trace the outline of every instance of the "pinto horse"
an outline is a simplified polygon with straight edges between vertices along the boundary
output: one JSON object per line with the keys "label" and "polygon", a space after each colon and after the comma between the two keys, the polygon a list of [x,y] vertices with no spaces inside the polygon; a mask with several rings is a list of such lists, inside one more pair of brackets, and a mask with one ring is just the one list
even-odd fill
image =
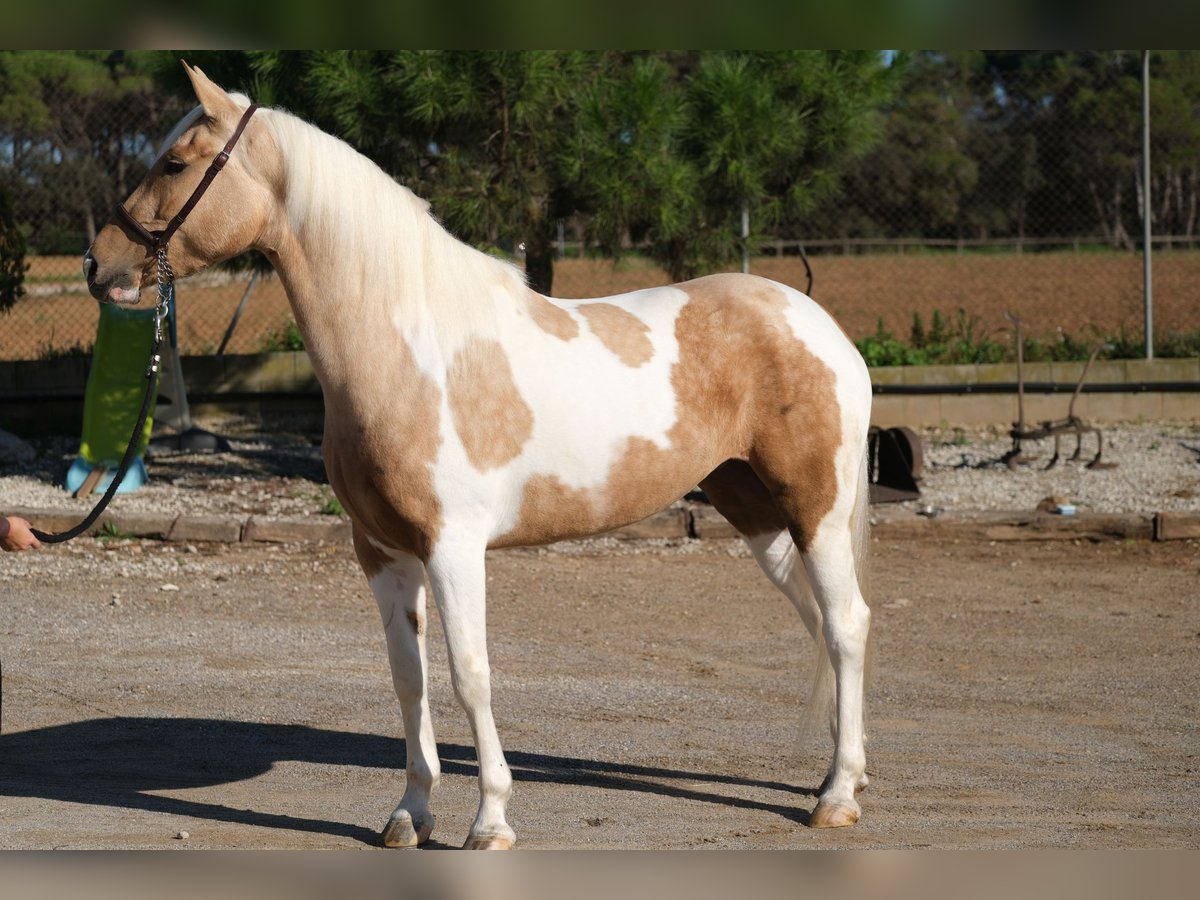
{"label": "pinto horse", "polygon": [[731,273],[594,300],[555,300],[530,290],[520,270],[457,241],[438,223],[425,203],[347,145],[282,110],[254,108],[185,64],[200,106],[177,126],[145,180],[98,235],[83,262],[90,290],[102,302],[134,303],[157,279],[153,241],[170,232],[169,268],[182,277],[253,248],[267,255],[281,279],[325,397],[324,459],[330,483],[352,522],[354,549],[380,609],[408,750],[406,790],[382,832],[386,846],[417,846],[435,825],[429,802],[441,772],[427,698],[426,575],[443,624],[454,690],[470,721],[479,761],[480,805],[464,846],[508,849],[516,840],[505,813],[513,782],[493,720],[485,626],[485,551],[592,535],[642,519],[698,485],[745,539],[764,573],[796,607],[820,651],[812,708],[824,705],[835,749],[809,826],[851,826],[861,815],[856,794],[866,786],[862,689],[871,615],[860,588],[867,530],[867,439],[872,390],[863,360],[832,318],[808,297],[780,283]]}

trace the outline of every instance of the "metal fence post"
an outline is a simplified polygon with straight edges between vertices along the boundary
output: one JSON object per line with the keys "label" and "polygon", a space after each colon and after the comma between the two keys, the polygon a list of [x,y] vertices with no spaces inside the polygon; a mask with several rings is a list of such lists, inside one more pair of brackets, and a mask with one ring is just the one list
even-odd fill
{"label": "metal fence post", "polygon": [[1147,359],[1153,359],[1153,320],[1152,269],[1151,262],[1152,250],[1150,136],[1150,97],[1149,93],[1150,75],[1149,65],[1150,51],[1143,51],[1142,86],[1143,116],[1143,268],[1144,294],[1144,325],[1145,355]]}

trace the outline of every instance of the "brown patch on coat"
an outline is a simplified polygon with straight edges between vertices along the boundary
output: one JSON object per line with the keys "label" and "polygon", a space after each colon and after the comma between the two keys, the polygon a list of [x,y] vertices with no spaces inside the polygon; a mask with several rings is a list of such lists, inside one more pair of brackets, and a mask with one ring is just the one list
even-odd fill
{"label": "brown patch on coat", "polygon": [[781,512],[799,549],[807,549],[819,524],[836,503],[838,488],[835,455],[842,442],[841,412],[836,395],[836,374],[795,337],[784,317],[787,298],[767,281],[756,279],[734,282],[739,277],[727,275],[703,279],[683,286],[691,298],[677,322],[681,361],[708,358],[705,368],[693,365],[689,380],[675,378],[676,388],[692,392],[681,404],[691,410],[706,411],[710,422],[729,422],[743,441],[745,452],[734,455],[746,460]]}
{"label": "brown patch on coat", "polygon": [[[744,460],[760,487],[751,487],[751,497],[726,504],[744,508],[734,513],[749,530],[788,525],[800,549],[806,549],[816,528],[835,503],[838,489],[834,456],[842,440],[840,410],[835,396],[836,379],[832,370],[795,339],[783,315],[787,299],[766,280],[728,275],[704,278],[678,286],[690,296],[675,324],[680,357],[670,373],[676,397],[676,422],[669,432],[669,448],[641,438],[630,438],[600,488],[572,489],[553,476],[535,476],[526,482],[518,524],[492,546],[534,544],[597,533],[644,518],[682,495],[728,460]],[[770,513],[767,500],[776,506],[775,518]]]}
{"label": "brown patch on coat", "polygon": [[406,616],[415,634],[419,636],[424,633],[424,617],[418,612],[414,610],[407,610]]}
{"label": "brown patch on coat", "polygon": [[456,431],[462,442],[469,461],[479,471],[499,468],[518,456],[533,431],[533,414],[521,396],[514,381],[507,355],[498,341],[474,341],[457,352],[448,370],[447,397]]}
{"label": "brown patch on coat", "polygon": [[326,416],[323,452],[329,482],[353,522],[356,548],[368,578],[386,562],[365,540],[368,535],[381,545],[410,553],[427,562],[443,523],[441,504],[434,490],[433,470],[441,440],[439,433],[440,390],[434,381],[421,371],[407,343],[396,339],[389,348],[388,364],[377,367],[374,395],[365,399],[353,386],[332,384],[325,388]]}
{"label": "brown patch on coat", "polygon": [[387,564],[387,558],[381,554],[377,548],[370,544],[365,535],[357,528],[352,528],[352,539],[353,547],[361,569],[368,580],[372,578],[385,568]]}
{"label": "brown patch on coat", "polygon": [[530,290],[526,298],[526,306],[531,318],[545,332],[566,342],[578,336],[580,328],[577,320],[566,310],[547,298]]}
{"label": "brown patch on coat", "polygon": [[649,337],[649,326],[635,315],[608,302],[581,303],[576,309],[587,319],[590,328],[608,350],[628,366],[636,368],[650,361],[654,354],[654,349]]}
{"label": "brown patch on coat", "polygon": [[546,544],[563,539],[591,535],[640,520],[669,504],[696,483],[706,467],[697,454],[664,449],[644,438],[634,437],[628,439],[605,484],[595,489],[570,487],[554,476],[534,475],[525,483],[518,523],[514,528],[488,545],[492,548]]}
{"label": "brown patch on coat", "polygon": [[747,537],[777,533],[787,527],[787,522],[768,489],[745,460],[727,460],[698,484],[713,505],[738,532]]}

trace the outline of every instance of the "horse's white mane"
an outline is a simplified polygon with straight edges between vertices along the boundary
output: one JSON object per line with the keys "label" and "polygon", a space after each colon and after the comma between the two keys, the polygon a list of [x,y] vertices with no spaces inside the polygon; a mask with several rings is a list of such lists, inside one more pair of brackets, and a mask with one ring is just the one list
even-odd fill
{"label": "horse's white mane", "polygon": [[474,249],[451,236],[430,213],[429,204],[387,175],[376,164],[339,139],[284,111],[266,108],[259,113],[281,149],[287,187],[286,204],[291,226],[308,246],[328,256],[314,262],[342,275],[336,281],[362,297],[329,298],[354,309],[358,302],[390,304],[394,320],[413,323],[435,320],[441,337],[452,341],[487,327],[497,288],[511,298],[525,291],[524,274],[516,267]]}

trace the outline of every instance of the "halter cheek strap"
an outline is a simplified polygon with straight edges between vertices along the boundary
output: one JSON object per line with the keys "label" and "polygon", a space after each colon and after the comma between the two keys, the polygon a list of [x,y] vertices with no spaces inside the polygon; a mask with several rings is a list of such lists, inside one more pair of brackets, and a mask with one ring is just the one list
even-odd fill
{"label": "halter cheek strap", "polygon": [[225,166],[234,147],[240,138],[252,114],[259,108],[252,103],[242,115],[232,135],[222,150],[215,157],[201,180],[181,209],[162,231],[151,232],[135,219],[121,203],[116,204],[113,211],[116,218],[131,231],[138,241],[157,253],[163,249],[194,208],[218,174]]}

